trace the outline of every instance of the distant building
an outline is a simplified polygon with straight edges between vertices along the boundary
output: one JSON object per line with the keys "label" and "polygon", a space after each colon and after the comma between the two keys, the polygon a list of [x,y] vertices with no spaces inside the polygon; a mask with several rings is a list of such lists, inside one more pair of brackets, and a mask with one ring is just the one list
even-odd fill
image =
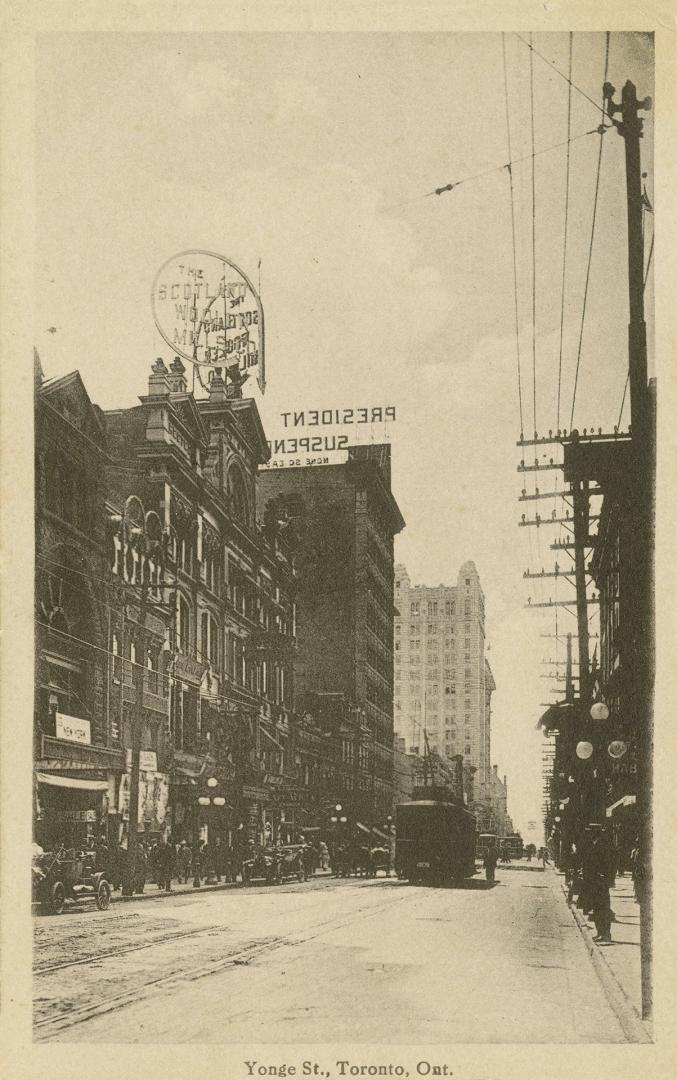
{"label": "distant building", "polygon": [[297,651],[295,665],[296,695],[301,709],[308,694],[343,694],[348,712],[358,710],[364,729],[360,751],[363,769],[358,779],[374,820],[385,819],[391,812],[393,787],[393,689],[394,537],[405,524],[391,490],[390,445],[351,446],[347,462],[322,466],[288,467],[259,473],[257,491],[259,520],[284,522],[297,541],[295,566],[298,576]]}
{"label": "distant building", "polygon": [[429,747],[448,759],[461,753],[465,763],[477,769],[476,783],[487,781],[490,768],[490,701],[495,685],[485,653],[484,598],[475,564],[467,561],[460,569],[456,585],[432,587],[413,585],[404,566],[396,566],[395,592],[398,614],[395,621],[395,730],[405,741],[407,749],[420,754],[424,753],[424,730],[427,734]]}

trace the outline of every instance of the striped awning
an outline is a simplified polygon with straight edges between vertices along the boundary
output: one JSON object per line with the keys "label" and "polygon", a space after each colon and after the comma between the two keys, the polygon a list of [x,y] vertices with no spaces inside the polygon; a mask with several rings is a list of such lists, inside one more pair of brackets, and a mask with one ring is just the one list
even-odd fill
{"label": "striped awning", "polygon": [[61,775],[55,775],[37,772],[36,777],[38,782],[50,786],[66,788],[89,791],[108,791],[108,780],[93,780],[77,777],[72,777]]}

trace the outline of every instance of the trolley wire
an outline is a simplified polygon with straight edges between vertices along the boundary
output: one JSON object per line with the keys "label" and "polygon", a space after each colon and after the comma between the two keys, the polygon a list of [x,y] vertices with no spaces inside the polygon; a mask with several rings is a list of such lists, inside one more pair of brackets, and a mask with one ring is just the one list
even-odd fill
{"label": "trolley wire", "polygon": [[[573,424],[579,373],[588,294],[597,212],[601,165],[604,142],[603,136],[608,127],[603,125],[599,127],[600,138],[593,205],[593,212],[584,291],[574,384],[569,428],[573,430]],[[606,40],[604,75],[604,83],[607,82],[609,58],[609,52],[610,32],[606,31]]]}
{"label": "trolley wire", "polygon": [[[520,430],[521,436],[524,431],[521,373],[521,363],[519,321],[518,287],[517,270],[516,239],[514,193],[514,182],[511,163],[506,167],[509,175],[510,191],[512,249],[514,296],[515,322],[517,361],[517,372]],[[506,115],[507,144],[509,162],[512,161],[508,83],[505,41],[505,33],[502,33],[502,46]]]}
{"label": "trolley wire", "polygon": [[530,105],[531,151],[531,182],[532,204],[532,318],[532,360],[533,382],[533,424],[534,438],[536,438],[538,429],[537,424],[536,368],[536,197],[535,174],[535,125],[534,102],[533,61],[533,48],[529,55]]}
{"label": "trolley wire", "polygon": [[[556,65],[541,54],[533,45],[532,40],[528,41],[518,33],[514,35],[529,49],[531,53],[537,56],[568,83],[574,89],[605,116],[604,108],[602,107],[592,98],[560,70]],[[608,44],[609,33],[607,31],[607,42]]]}
{"label": "trolley wire", "polygon": [[[570,82],[568,94],[567,125],[567,141],[565,195],[562,275],[561,314],[560,323],[560,335],[557,404],[557,431],[560,428],[561,387],[562,371],[565,298],[566,268],[570,179],[570,136],[572,95],[571,93],[572,87]],[[569,33],[569,82],[572,72],[573,46],[573,32]]]}

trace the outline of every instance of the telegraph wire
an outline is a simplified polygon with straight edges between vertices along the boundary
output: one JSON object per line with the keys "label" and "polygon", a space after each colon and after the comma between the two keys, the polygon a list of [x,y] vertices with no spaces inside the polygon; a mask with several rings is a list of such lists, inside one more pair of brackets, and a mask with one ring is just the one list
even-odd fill
{"label": "telegraph wire", "polygon": [[[604,143],[604,133],[609,128],[604,125],[599,127],[600,138],[595,185],[591,231],[585,283],[576,367],[569,428],[573,430],[573,424],[580,363],[588,293],[597,211],[602,155]],[[604,76],[604,83],[607,83],[609,55],[610,32],[606,32],[606,40]]]}
{"label": "telegraph wire", "polygon": [[[567,141],[564,225],[562,275],[562,289],[558,381],[557,408],[557,431],[560,427],[561,385],[562,369],[565,296],[566,263],[568,227],[569,192],[570,186],[570,143]],[[570,82],[568,94],[567,129],[567,138],[569,141],[570,133],[572,96]],[[569,82],[572,74],[573,42],[573,32],[569,33]]]}
{"label": "telegraph wire", "polygon": [[[605,116],[604,108],[599,106],[595,101],[569,78],[553,63],[541,54],[538,50],[534,48],[532,41],[527,41],[518,33],[514,34],[526,47],[530,49],[531,53],[536,55],[548,65],[553,70],[568,82],[570,86],[574,89]],[[607,51],[608,45],[609,32],[607,32]]]}
{"label": "telegraph wire", "polygon": [[534,103],[533,62],[533,48],[529,53],[530,98],[531,158],[532,223],[532,357],[533,379],[533,423],[534,439],[538,430],[537,421],[536,370],[536,198],[535,175],[535,126]]}
{"label": "telegraph wire", "polygon": [[[517,369],[518,391],[520,426],[520,433],[524,433],[521,373],[518,291],[514,195],[514,186],[512,165],[506,166],[509,175],[510,193],[513,268],[515,323],[517,358]],[[502,33],[502,49],[505,95],[508,156],[510,162],[512,159],[508,83],[505,41],[505,33]]]}
{"label": "telegraph wire", "polygon": [[[510,169],[514,166],[531,160],[533,156],[538,156],[566,146],[570,143],[599,132],[599,126],[577,134],[568,139],[514,159],[500,165],[492,167],[480,172],[432,190],[419,198],[425,198],[435,195],[440,195],[461,185],[506,169]],[[403,205],[410,205],[410,203],[401,203],[387,209],[393,209]]]}

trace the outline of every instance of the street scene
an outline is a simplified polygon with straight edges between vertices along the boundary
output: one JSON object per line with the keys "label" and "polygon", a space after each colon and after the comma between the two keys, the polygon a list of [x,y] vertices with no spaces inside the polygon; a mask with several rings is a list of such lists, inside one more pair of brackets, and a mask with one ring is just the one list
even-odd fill
{"label": "street scene", "polygon": [[653,34],[637,32],[458,34],[44,34],[36,48],[39,301],[33,359],[35,463],[35,642],[32,807],[33,1037],[36,1043],[648,1044],[653,1038],[653,790],[655,378],[653,302]]}
{"label": "street scene", "polygon": [[553,871],[526,871],[527,864],[503,872],[499,881],[488,883],[478,876],[459,889],[417,889],[391,878],[339,880],[322,876],[305,884],[284,884],[276,890],[229,890],[117,905],[100,914],[71,913],[54,928],[40,924],[35,951],[35,1015],[37,1040],[59,1037],[71,1042],[125,1042],[133,1029],[142,1042],[409,1042],[432,1043],[484,1041],[489,1030],[493,1042],[626,1042],[628,1037],[608,1001]]}

